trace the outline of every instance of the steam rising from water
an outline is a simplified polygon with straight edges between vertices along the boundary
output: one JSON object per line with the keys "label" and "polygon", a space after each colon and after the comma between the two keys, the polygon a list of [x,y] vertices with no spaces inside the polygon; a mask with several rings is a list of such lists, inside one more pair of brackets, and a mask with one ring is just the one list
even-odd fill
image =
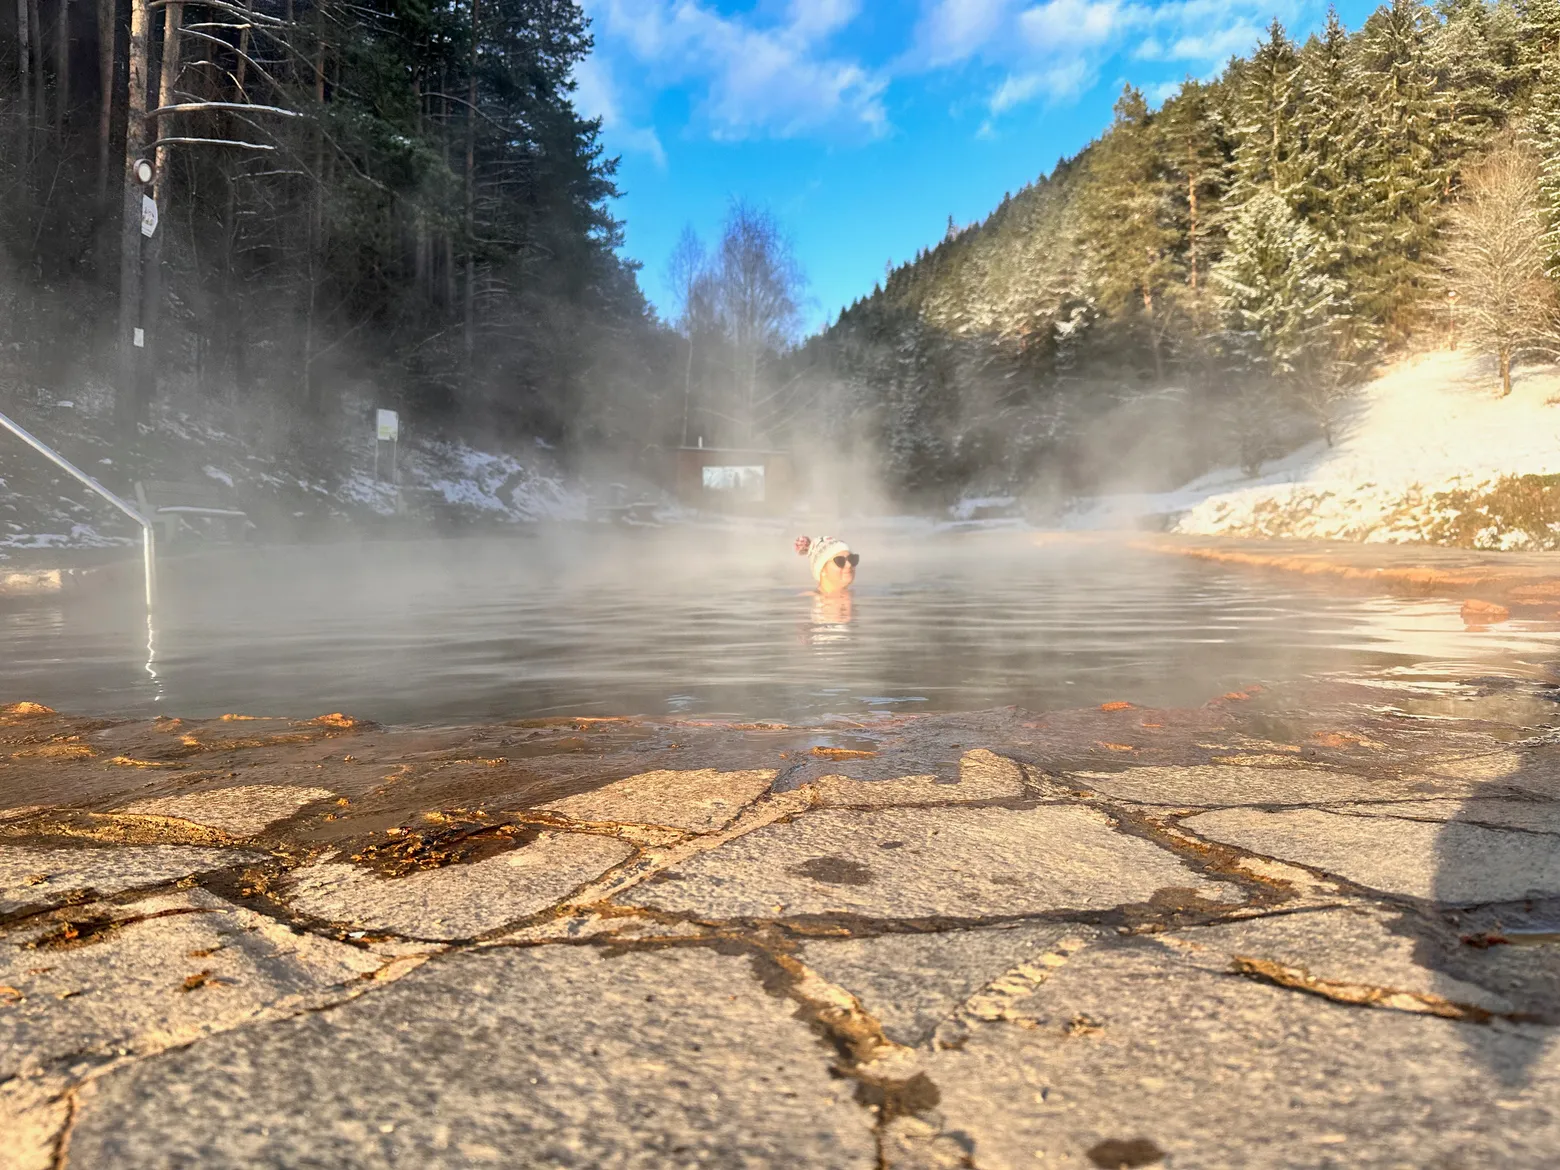
{"label": "steam rising from water", "polygon": [[0,659],[6,663],[2,697],[91,712],[200,716],[229,712],[309,716],[333,709],[388,722],[446,722],[563,714],[711,715],[789,721],[1009,705],[1042,710],[1124,700],[1153,705],[1199,704],[1231,688],[1319,671],[1401,669],[1425,662],[1467,664],[1517,656],[1542,673],[1556,657],[1553,630],[1512,626],[1501,632],[1468,633],[1451,604],[1336,597],[1299,582],[1098,545],[1049,544],[1022,532],[933,533],[926,524],[857,524],[839,531],[863,557],[856,591],[849,601],[825,606],[812,594],[806,564],[791,551],[792,530],[756,524],[652,530],[560,529],[538,537],[243,549],[167,562],[153,676],[146,669],[146,630],[130,596],[0,612]]}

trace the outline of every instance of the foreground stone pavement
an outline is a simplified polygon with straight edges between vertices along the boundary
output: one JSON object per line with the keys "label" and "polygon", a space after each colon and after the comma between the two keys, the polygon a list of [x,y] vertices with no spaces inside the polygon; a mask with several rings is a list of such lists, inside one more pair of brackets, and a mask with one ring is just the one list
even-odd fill
{"label": "foreground stone pavement", "polygon": [[632,720],[560,720],[440,729],[375,727],[348,718],[106,722],[16,704],[0,720],[0,1168],[195,1167],[1108,1167],[1552,1167],[1560,1136],[1560,755],[1549,691],[1476,678],[1420,693],[1339,682],[1237,692],[1191,710],[1149,711],[1123,704],[1040,716],[1013,710],[805,728]]}

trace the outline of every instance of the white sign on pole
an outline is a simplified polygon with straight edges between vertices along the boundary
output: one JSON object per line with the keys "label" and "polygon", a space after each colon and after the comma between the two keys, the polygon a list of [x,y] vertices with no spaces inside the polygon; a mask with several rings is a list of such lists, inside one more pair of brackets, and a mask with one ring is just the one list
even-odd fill
{"label": "white sign on pole", "polygon": [[157,204],[150,196],[143,194],[142,201],[141,235],[148,238],[153,236],[159,223]]}
{"label": "white sign on pole", "polygon": [[392,410],[378,409],[377,414],[377,438],[381,441],[394,441],[398,439],[398,413]]}
{"label": "white sign on pole", "polygon": [[132,341],[134,346],[138,348],[144,348],[145,342],[144,329],[137,327],[133,329]]}

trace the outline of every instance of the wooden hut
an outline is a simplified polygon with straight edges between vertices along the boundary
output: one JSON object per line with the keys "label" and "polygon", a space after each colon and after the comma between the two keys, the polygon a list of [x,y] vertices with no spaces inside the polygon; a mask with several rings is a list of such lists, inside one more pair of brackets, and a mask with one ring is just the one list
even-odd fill
{"label": "wooden hut", "polygon": [[700,510],[746,515],[779,516],[790,512],[794,493],[794,477],[790,453],[768,450],[695,446],[680,448],[676,453],[676,486],[679,503]]}

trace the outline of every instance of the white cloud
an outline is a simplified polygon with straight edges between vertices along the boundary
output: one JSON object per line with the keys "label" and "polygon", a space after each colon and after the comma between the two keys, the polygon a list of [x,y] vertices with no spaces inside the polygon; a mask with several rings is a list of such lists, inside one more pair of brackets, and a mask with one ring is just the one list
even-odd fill
{"label": "white cloud", "polygon": [[763,25],[751,17],[725,16],[697,0],[591,0],[588,4],[600,52],[632,55],[660,83],[694,84],[696,108],[716,138],[735,139],[841,131],[879,135],[887,129],[887,113],[882,101],[886,80],[860,63],[828,52],[826,41],[860,14],[860,0],[790,0],[780,21]]}
{"label": "white cloud", "polygon": [[1042,70],[1008,75],[990,99],[988,105],[992,114],[996,115],[1040,97],[1055,101],[1074,98],[1092,82],[1094,74],[1086,62],[1080,58]]}
{"label": "white cloud", "polygon": [[1264,35],[1261,29],[1250,23],[1241,22],[1230,27],[1185,35],[1176,40],[1169,50],[1169,56],[1174,59],[1197,61],[1214,61],[1249,52]]}
{"label": "white cloud", "polygon": [[1039,49],[1046,51],[1102,45],[1127,28],[1138,25],[1151,18],[1149,11],[1137,5],[1123,5],[1113,0],[1049,0],[1022,13],[1018,23],[1026,38]]}
{"label": "white cloud", "polygon": [[928,0],[916,32],[916,55],[923,64],[934,67],[956,63],[972,57],[986,47],[1008,22],[1014,0]]}
{"label": "white cloud", "polygon": [[609,68],[600,56],[590,56],[576,65],[573,75],[576,87],[574,96],[576,108],[585,118],[601,118],[607,148],[648,154],[659,168],[665,171],[667,164],[666,152],[654,128],[634,126],[624,119]]}

